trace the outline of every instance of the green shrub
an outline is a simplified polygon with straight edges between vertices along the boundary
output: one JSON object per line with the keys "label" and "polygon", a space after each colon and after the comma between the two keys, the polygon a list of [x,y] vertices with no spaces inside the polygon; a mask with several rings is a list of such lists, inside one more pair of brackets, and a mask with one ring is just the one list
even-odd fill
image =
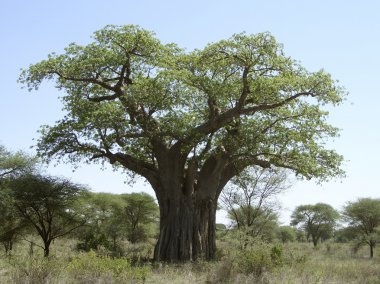
{"label": "green shrub", "polygon": [[125,258],[126,258],[133,264],[138,264],[143,263],[149,261],[153,258],[153,253],[154,247],[152,244],[148,243],[139,243],[131,244],[133,243],[128,243],[123,247],[123,251]]}
{"label": "green shrub", "polygon": [[234,262],[236,271],[241,273],[248,274],[254,274],[255,276],[259,276],[265,271],[270,270],[273,266],[273,262],[272,262],[270,250],[267,244],[263,243],[258,243],[258,244],[249,248],[245,250],[240,250],[235,257],[235,261]]}
{"label": "green shrub", "polygon": [[109,257],[99,257],[94,251],[90,251],[90,252],[83,254],[78,257],[71,260],[68,266],[68,272],[73,275],[75,279],[91,278],[96,279],[109,279],[109,281],[116,279],[120,281],[124,280],[133,282],[140,281],[144,281],[149,273],[150,269],[146,266],[138,267],[132,266],[129,260],[124,258],[113,259]]}
{"label": "green shrub", "polygon": [[283,265],[284,261],[283,247],[280,245],[275,245],[271,248],[271,252],[270,254],[272,262],[274,265],[275,266],[279,266]]}
{"label": "green shrub", "polygon": [[83,238],[77,245],[77,249],[83,251],[89,252],[91,250],[96,250],[100,247],[104,247],[108,249],[111,247],[111,243],[107,240],[107,237],[103,234],[96,234],[92,232],[91,233],[87,233]]}
{"label": "green shrub", "polygon": [[12,268],[10,275],[10,279],[11,283],[25,283],[32,284],[51,283],[58,279],[65,269],[65,265],[61,261],[54,259],[43,258],[13,258],[9,261]]}

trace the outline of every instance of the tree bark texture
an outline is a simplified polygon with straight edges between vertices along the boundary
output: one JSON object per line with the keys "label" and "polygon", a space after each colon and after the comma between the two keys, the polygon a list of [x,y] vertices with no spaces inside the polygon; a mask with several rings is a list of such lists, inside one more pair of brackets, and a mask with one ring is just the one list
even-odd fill
{"label": "tree bark texture", "polygon": [[213,259],[215,255],[215,233],[216,211],[217,199],[204,200],[195,198],[192,196],[181,195],[168,197],[160,202],[160,233],[158,241],[155,248],[155,252],[154,256],[156,261],[167,261],[174,262],[178,261],[195,260],[199,258],[208,259]]}
{"label": "tree bark texture", "polygon": [[209,158],[201,168],[192,163],[187,162],[186,167],[176,166],[173,162],[175,159],[168,160],[160,174],[160,179],[154,188],[159,203],[160,211],[160,234],[155,248],[154,257],[156,261],[167,261],[172,262],[194,260],[201,258],[209,260],[214,258],[216,247],[215,240],[216,214],[217,202],[220,192],[230,178],[231,170],[228,166],[226,157]]}

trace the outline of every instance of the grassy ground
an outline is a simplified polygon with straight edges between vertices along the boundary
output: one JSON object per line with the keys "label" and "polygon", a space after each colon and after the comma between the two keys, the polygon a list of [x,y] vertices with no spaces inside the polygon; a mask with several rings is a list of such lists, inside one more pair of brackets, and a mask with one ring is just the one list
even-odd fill
{"label": "grassy ground", "polygon": [[29,256],[29,246],[27,242],[18,243],[12,257],[0,256],[0,283],[60,284],[67,283],[158,283],[210,283],[306,283],[364,283],[380,283],[380,257],[379,253],[373,260],[368,258],[368,248],[363,248],[354,255],[349,244],[341,244],[331,243],[321,244],[318,249],[314,249],[311,244],[303,243],[294,243],[285,245],[281,250],[273,250],[273,245],[255,245],[249,249],[236,252],[227,245],[222,243],[218,245],[226,248],[220,250],[220,260],[212,262],[202,262],[188,263],[179,265],[158,263],[152,264],[148,263],[136,265],[132,264],[138,254],[144,255],[149,249],[145,246],[134,247],[130,246],[126,248],[127,254],[135,253],[133,258],[114,259],[104,255],[100,257],[93,253],[79,253],[75,251],[75,240],[57,240],[52,247],[52,257],[45,260],[42,256],[42,250],[35,246],[33,256]]}

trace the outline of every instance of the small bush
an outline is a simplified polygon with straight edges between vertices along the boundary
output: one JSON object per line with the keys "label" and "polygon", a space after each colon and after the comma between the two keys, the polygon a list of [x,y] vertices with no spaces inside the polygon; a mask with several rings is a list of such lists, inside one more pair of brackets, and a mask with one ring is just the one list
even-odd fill
{"label": "small bush", "polygon": [[265,271],[270,270],[274,266],[271,257],[271,253],[270,249],[268,245],[263,243],[259,243],[255,246],[252,246],[248,249],[240,251],[235,257],[235,268],[238,272],[246,274],[254,274],[255,276],[259,276]]}
{"label": "small bush", "polygon": [[135,243],[137,244],[128,243],[123,247],[124,253],[125,258],[129,259],[132,264],[140,264],[149,261],[153,258],[153,252],[154,246],[148,243]]}
{"label": "small bush", "polygon": [[229,249],[225,256],[214,267],[208,274],[207,283],[234,283],[240,279],[239,281],[244,278],[255,279],[257,281],[267,272],[269,272],[276,267],[281,266],[285,263],[283,248],[281,245],[271,245],[259,239],[247,238],[247,236],[243,234],[243,241],[236,239],[229,243]]}
{"label": "small bush", "polygon": [[110,248],[111,246],[110,242],[108,241],[106,236],[103,234],[87,233],[89,234],[86,234],[82,240],[82,241],[77,244],[77,249],[83,251],[89,252],[91,250],[96,250],[100,248],[101,247]]}
{"label": "small bush", "polygon": [[33,258],[19,259],[13,258],[10,263],[12,265],[11,278],[12,283],[26,283],[31,284],[52,283],[54,279],[59,279],[60,274],[62,274],[65,268],[65,265],[59,261],[55,259],[41,258]]}
{"label": "small bush", "polygon": [[129,260],[124,258],[114,259],[107,257],[98,257],[94,251],[89,252],[81,255],[70,262],[68,266],[68,272],[73,275],[74,278],[79,280],[88,279],[102,279],[106,282],[112,282],[112,279],[117,279],[120,281],[124,280],[124,283],[140,281],[144,281],[149,273],[150,270],[148,266],[136,267],[132,266]]}
{"label": "small bush", "polygon": [[227,283],[229,283],[234,274],[234,267],[231,259],[225,258],[217,263],[212,270],[210,270],[207,276],[206,280],[206,284]]}
{"label": "small bush", "polygon": [[271,252],[270,254],[272,262],[274,265],[275,266],[279,266],[283,265],[284,261],[283,248],[281,245],[276,245],[271,248]]}

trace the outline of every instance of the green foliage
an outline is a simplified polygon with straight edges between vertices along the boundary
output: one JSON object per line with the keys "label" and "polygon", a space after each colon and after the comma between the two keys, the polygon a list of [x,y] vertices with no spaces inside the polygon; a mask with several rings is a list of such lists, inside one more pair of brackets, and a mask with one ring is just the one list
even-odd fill
{"label": "green foliage", "polygon": [[86,251],[92,250],[96,250],[103,247],[117,255],[123,254],[121,242],[125,239],[133,243],[145,241],[155,234],[157,224],[158,208],[153,197],[145,193],[120,194],[122,195],[107,193],[92,193],[82,201],[82,205],[86,210],[87,223],[85,227],[81,228],[77,235],[81,241],[78,245],[78,249]]}
{"label": "green foliage", "polygon": [[283,247],[280,245],[275,245],[271,248],[271,252],[270,254],[272,262],[275,266],[279,266],[283,264],[284,262],[284,256]]}
{"label": "green foliage", "polygon": [[59,279],[63,273],[66,265],[64,262],[56,260],[51,260],[44,258],[33,257],[34,258],[13,258],[9,261],[12,267],[11,274],[12,272],[12,283],[26,283],[35,284],[46,283],[50,283],[50,279]]}
{"label": "green foliage", "polygon": [[[307,179],[316,178],[321,181],[345,175],[341,168],[343,157],[332,150],[326,148],[326,140],[338,136],[338,129],[327,123],[328,112],[324,105],[338,106],[343,100],[346,91],[324,71],[309,72],[296,61],[285,55],[282,46],[268,33],[249,35],[242,33],[208,45],[203,49],[186,52],[173,44],[162,44],[152,33],[137,26],[108,26],[94,33],[92,42],[84,46],[73,43],[68,46],[62,54],[51,53],[47,58],[22,71],[19,81],[30,89],[37,89],[43,81],[52,80],[57,88],[63,91],[62,101],[65,116],[54,125],[41,127],[37,148],[39,156],[49,159],[56,158],[61,161],[67,159],[71,162],[108,162],[117,168],[121,168],[130,174],[144,177],[152,186],[161,205],[169,207],[169,213],[160,215],[165,220],[178,213],[172,203],[187,198],[190,203],[202,203],[204,198],[216,202],[220,192],[229,180],[250,166],[286,168]],[[190,257],[190,245],[180,254],[181,248],[173,248],[173,253],[165,252],[166,243],[160,246],[161,259],[184,257]],[[141,228],[130,223],[133,233],[129,238],[133,242],[144,237]],[[166,238],[162,231],[160,243],[169,242],[186,245],[187,232],[180,234],[180,242]],[[208,238],[198,225],[194,225],[200,238]],[[173,222],[173,231],[181,231],[181,222]],[[209,250],[206,246],[193,246],[200,249],[199,256]],[[198,204],[192,204],[189,211],[196,210]],[[211,206],[206,210],[213,211],[215,207]],[[208,232],[208,236],[214,237],[213,232]],[[206,255],[213,255],[213,248]]]}
{"label": "green foliage", "polygon": [[125,226],[123,226],[123,218],[121,214],[123,206],[123,203],[119,195],[108,193],[90,193],[86,197],[81,199],[81,206],[85,209],[86,221],[86,225],[78,230],[76,234],[80,240],[77,246],[78,249],[86,251],[101,249],[101,247],[106,249],[115,253],[119,252],[121,239],[125,236]]}
{"label": "green foliage", "polygon": [[345,220],[349,222],[349,229],[356,234],[356,247],[360,247],[361,245],[366,244],[370,247],[370,256],[373,257],[374,255],[374,249],[380,240],[380,199],[362,198],[354,202],[350,202],[344,207],[343,214]]}
{"label": "green foliage", "polygon": [[296,208],[292,214],[291,219],[291,225],[295,226],[299,225],[302,229],[303,228],[307,236],[311,236],[315,248],[320,239],[327,239],[332,237],[332,233],[337,221],[339,217],[339,214],[334,208],[327,204],[322,203],[318,203],[314,205],[301,205]]}
{"label": "green foliage", "polygon": [[228,218],[232,221],[235,228],[250,230],[252,236],[261,236],[268,240],[273,240],[278,221],[278,217],[274,209],[277,205],[273,201],[276,195],[288,188],[286,171],[279,169],[264,169],[257,167],[251,167],[244,171],[238,176],[232,179],[232,181],[223,191],[221,195],[221,203],[228,214]]}
{"label": "green foliage", "polygon": [[274,261],[279,261],[277,258],[272,261],[271,250],[269,246],[261,244],[251,246],[247,249],[237,254],[234,260],[234,264],[238,272],[246,274],[254,274],[255,276],[259,276],[266,271],[270,270],[274,267],[275,263]]}
{"label": "green foliage", "polygon": [[13,204],[21,218],[30,225],[41,238],[44,244],[45,257],[49,255],[49,248],[52,241],[71,232],[85,223],[83,216],[78,203],[79,197],[87,192],[83,188],[64,179],[51,177],[47,176],[27,174],[13,179],[8,184]]}
{"label": "green foliage", "polygon": [[34,170],[36,166],[36,162],[37,162],[36,158],[30,156],[21,151],[14,153],[7,150],[4,146],[0,145],[0,187],[2,182],[6,177],[16,176],[22,173],[30,172]]}
{"label": "green foliage", "polygon": [[153,197],[148,194],[144,193],[133,193],[129,194],[122,194],[121,197],[124,202],[125,202],[124,211],[122,215],[125,223],[126,224],[127,238],[131,243],[145,241],[150,234],[154,233],[154,227],[158,222],[158,207]]}
{"label": "green foliage", "polygon": [[[53,80],[57,88],[64,90],[66,94],[62,99],[67,115],[54,126],[43,126],[38,146],[40,155],[47,157],[67,157],[72,161],[102,159],[146,177],[146,172],[142,171],[140,165],[156,166],[152,162],[159,154],[153,150],[152,141],[159,141],[168,147],[179,141],[184,142],[184,150],[208,155],[197,155],[199,160],[203,160],[217,151],[222,146],[232,152],[248,165],[261,164],[263,160],[281,167],[286,167],[307,178],[316,177],[323,179],[344,174],[339,167],[343,158],[334,151],[323,148],[325,138],[338,136],[338,129],[326,123],[327,112],[320,107],[326,104],[338,105],[343,100],[344,90],[324,71],[308,72],[294,60],[284,55],[282,46],[268,33],[249,35],[242,33],[209,45],[203,49],[186,53],[173,44],[163,45],[152,33],[137,26],[108,26],[94,33],[93,42],[85,46],[70,44],[62,55],[51,53],[46,59],[22,71],[19,81],[31,89],[37,89],[44,80]],[[126,157],[141,164],[125,162]],[[210,121],[219,116],[215,124]]]}
{"label": "green foliage", "polygon": [[230,233],[229,238],[224,238],[224,254],[216,271],[212,275],[213,279],[209,283],[234,283],[236,276],[240,274],[249,275],[254,279],[254,282],[258,281],[263,275],[285,264],[286,260],[283,248],[281,245],[274,245],[262,240],[263,239],[251,237],[240,230]]}
{"label": "green foliage", "polygon": [[112,251],[116,252],[116,248],[111,246],[113,245],[111,243],[108,239],[105,235],[105,234],[97,232],[98,231],[91,231],[91,229],[86,232],[84,236],[82,235],[80,238],[81,241],[77,244],[77,249],[80,250],[88,252],[89,251],[93,250],[97,250],[103,247],[111,251]]}
{"label": "green foliage", "polygon": [[10,254],[13,248],[14,243],[26,232],[30,229],[27,222],[20,216],[17,210],[14,205],[14,201],[8,188],[1,189],[0,202],[0,242],[3,244],[6,254]]}
{"label": "green foliage", "polygon": [[296,231],[293,227],[287,226],[280,226],[277,230],[277,236],[278,238],[282,243],[293,242],[296,240]]}
{"label": "green foliage", "polygon": [[353,240],[357,237],[357,233],[358,233],[356,228],[349,227],[345,227],[335,231],[335,241],[339,243],[345,243],[349,242]]}
{"label": "green foliage", "polygon": [[[225,256],[221,260],[212,262],[195,262],[178,264],[158,263],[141,265],[135,266],[130,259],[115,259],[105,256],[100,257],[93,252],[82,254],[78,254],[72,251],[74,240],[66,239],[57,239],[56,243],[62,250],[63,254],[49,258],[35,257],[31,258],[26,257],[28,248],[26,243],[20,243],[14,255],[6,258],[0,257],[0,283],[29,283],[33,284],[48,283],[54,284],[71,283],[155,283],[159,284],[178,283],[206,283],[210,284],[223,283],[352,283],[372,284],[377,283],[380,276],[380,264],[378,260],[363,257],[367,254],[367,249],[360,248],[357,255],[352,255],[349,244],[340,244],[328,243],[331,247],[327,254],[325,249],[315,250],[306,243],[288,243],[283,246],[262,243],[258,242],[249,244],[259,254],[264,255],[263,259],[255,259],[255,266],[243,265],[244,271],[251,271],[245,274],[235,263],[235,259],[241,250],[225,242],[221,247],[224,251]],[[275,256],[280,254],[282,249],[282,264],[276,265]],[[260,269],[256,268],[258,262],[264,265]],[[250,256],[248,260],[253,261],[254,257]],[[245,262],[242,257],[239,262]],[[254,274],[257,270],[259,275]]]}
{"label": "green foliage", "polygon": [[[278,217],[277,213],[272,212],[269,208],[265,209],[257,210],[258,209],[253,207],[247,208],[242,208],[236,209],[232,212],[228,212],[228,217],[233,220],[238,220],[239,224],[238,230],[244,231],[244,232],[252,237],[259,237],[268,241],[272,241],[275,237],[275,235],[278,225]],[[246,217],[253,219],[248,227],[245,223]]]}
{"label": "green foliage", "polygon": [[107,257],[100,257],[93,251],[80,255],[69,262],[67,270],[74,275],[74,279],[79,280],[84,279],[97,281],[97,279],[108,278],[113,279],[118,282],[123,281],[126,283],[144,282],[149,274],[150,270],[149,266],[136,267],[132,266],[128,259],[118,258],[120,259],[114,259]]}

